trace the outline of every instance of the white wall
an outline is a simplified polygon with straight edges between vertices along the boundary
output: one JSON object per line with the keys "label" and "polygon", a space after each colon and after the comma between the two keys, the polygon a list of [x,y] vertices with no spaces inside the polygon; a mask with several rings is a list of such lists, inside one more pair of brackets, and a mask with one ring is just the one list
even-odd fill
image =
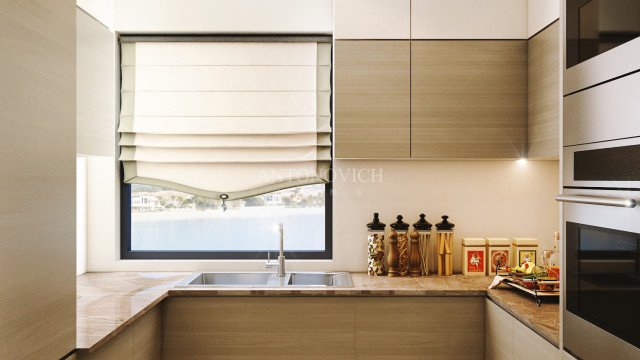
{"label": "white wall", "polygon": [[528,0],[528,37],[532,36],[545,27],[554,21],[559,18],[560,10],[560,0]]}
{"label": "white wall", "polygon": [[411,0],[411,38],[416,39],[527,39],[527,0],[483,0],[479,1],[459,0]]}
{"label": "white wall", "polygon": [[105,25],[110,29],[113,29],[114,21],[114,0],[77,0],[76,5],[85,11],[93,17]]}
{"label": "white wall", "polygon": [[[366,223],[370,222],[373,212],[379,212],[383,222],[390,224],[401,213],[409,223],[416,222],[421,211],[426,213],[429,221],[435,224],[443,214],[449,215],[451,221],[456,223],[455,270],[460,271],[460,238],[464,236],[475,237],[535,237],[541,240],[541,247],[552,247],[553,232],[557,231],[559,211],[554,198],[558,190],[558,161],[532,161],[522,164],[515,161],[394,161],[336,160],[334,168],[334,259],[330,261],[289,261],[288,270],[333,270],[366,271]],[[88,271],[122,271],[141,270],[160,271],[225,270],[264,270],[264,261],[156,261],[118,260],[119,246],[117,199],[118,180],[114,174],[118,164],[106,157],[93,157],[88,159],[88,191],[92,196],[88,204]],[[370,168],[382,175],[371,182]]]}
{"label": "white wall", "polygon": [[187,1],[167,0],[115,0],[115,31],[132,34],[137,33],[151,34],[155,33],[170,34],[194,33],[199,34],[222,33],[229,34],[264,33],[323,34],[331,34],[333,29],[333,0],[191,0]]}

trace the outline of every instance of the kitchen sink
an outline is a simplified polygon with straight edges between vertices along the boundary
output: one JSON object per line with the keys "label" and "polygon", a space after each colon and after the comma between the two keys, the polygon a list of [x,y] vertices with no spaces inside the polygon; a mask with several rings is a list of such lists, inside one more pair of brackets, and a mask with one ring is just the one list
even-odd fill
{"label": "kitchen sink", "polygon": [[294,272],[288,273],[282,278],[278,278],[277,273],[265,272],[199,272],[191,275],[176,286],[179,287],[193,287],[197,286],[214,287],[322,287],[345,288],[353,287],[353,283],[349,272]]}

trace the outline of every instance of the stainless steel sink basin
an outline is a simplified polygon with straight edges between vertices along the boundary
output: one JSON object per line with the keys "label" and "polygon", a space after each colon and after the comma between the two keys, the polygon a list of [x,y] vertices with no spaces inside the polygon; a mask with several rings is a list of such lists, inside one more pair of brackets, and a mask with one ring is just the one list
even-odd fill
{"label": "stainless steel sink basin", "polygon": [[181,287],[191,287],[195,286],[216,287],[323,287],[344,288],[353,287],[351,276],[348,272],[295,272],[287,273],[284,278],[279,278],[276,273],[262,272],[199,272],[191,275],[176,286]]}

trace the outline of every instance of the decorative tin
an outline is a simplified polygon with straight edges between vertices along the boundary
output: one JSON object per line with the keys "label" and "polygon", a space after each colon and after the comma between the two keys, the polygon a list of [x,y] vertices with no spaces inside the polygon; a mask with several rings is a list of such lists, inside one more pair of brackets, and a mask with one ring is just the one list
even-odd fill
{"label": "decorative tin", "polygon": [[486,238],[487,248],[487,267],[488,275],[505,274],[507,266],[510,266],[512,259],[511,244],[511,240],[507,238]]}
{"label": "decorative tin", "polygon": [[537,263],[538,243],[538,239],[532,238],[513,238],[512,245],[512,253],[513,255],[512,266],[519,266],[526,262]]}
{"label": "decorative tin", "polygon": [[486,273],[486,255],[487,251],[486,246],[486,240],[483,238],[462,238],[462,245],[463,267],[463,275],[468,276],[484,276]]}

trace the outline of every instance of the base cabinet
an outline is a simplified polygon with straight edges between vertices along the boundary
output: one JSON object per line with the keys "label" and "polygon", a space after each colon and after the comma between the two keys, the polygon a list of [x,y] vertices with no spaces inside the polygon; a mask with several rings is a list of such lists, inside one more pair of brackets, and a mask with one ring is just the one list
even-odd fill
{"label": "base cabinet", "polygon": [[517,359],[521,360],[532,359],[558,360],[562,359],[562,352],[498,306],[490,300],[486,298],[485,303],[485,360],[510,360]]}
{"label": "base cabinet", "polygon": [[167,299],[163,304],[163,359],[281,359],[285,358],[332,359],[484,359],[484,298],[480,297],[404,297],[370,298],[328,297],[319,298],[303,297],[176,297]]}
{"label": "base cabinet", "polygon": [[105,360],[157,360],[162,358],[162,350],[161,325],[162,317],[160,304],[155,306],[131,325],[128,326],[121,332],[93,353],[78,353],[78,359]]}

